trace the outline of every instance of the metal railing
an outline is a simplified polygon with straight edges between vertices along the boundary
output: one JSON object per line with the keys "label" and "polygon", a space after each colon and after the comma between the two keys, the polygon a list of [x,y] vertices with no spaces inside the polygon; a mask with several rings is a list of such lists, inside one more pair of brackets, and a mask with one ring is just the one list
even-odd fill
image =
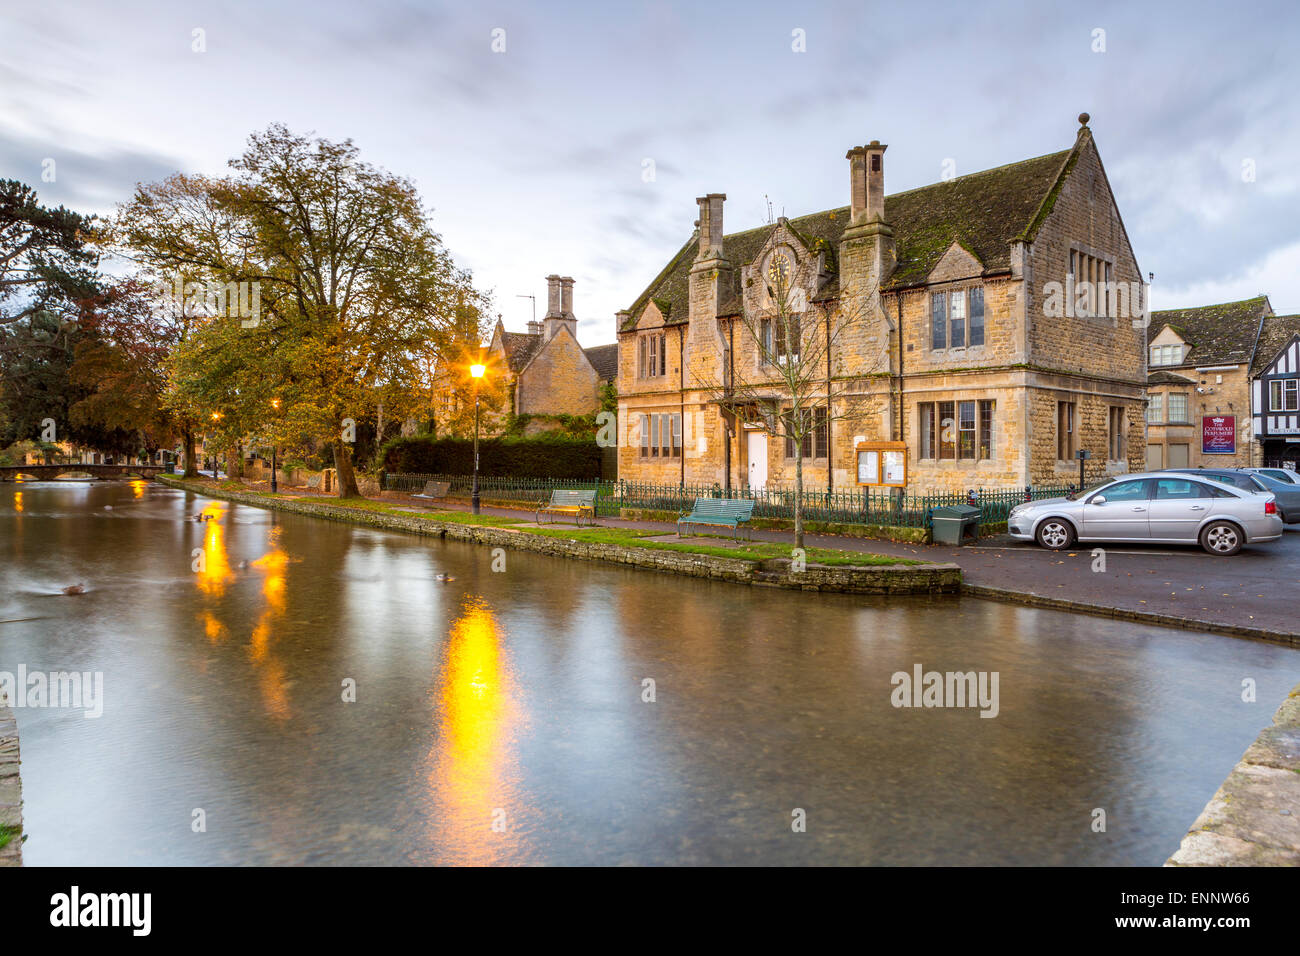
{"label": "metal railing", "polygon": [[[772,485],[760,490],[747,488],[726,490],[716,484],[690,483],[671,485],[632,481],[597,481],[479,476],[481,497],[533,506],[546,500],[555,489],[596,490],[596,514],[616,518],[624,508],[675,513],[689,511],[696,497],[753,499],[755,518],[793,519],[794,488]],[[802,498],[805,522],[921,528],[929,528],[932,510],[937,507],[972,504],[980,507],[982,526],[1005,522],[1011,508],[1026,501],[1064,495],[1074,490],[1074,485],[1047,485],[1016,489],[976,489],[966,494],[911,495],[865,489],[833,491],[805,488]],[[384,490],[419,492],[427,481],[446,481],[451,496],[468,496],[474,479],[470,475],[386,474]]]}

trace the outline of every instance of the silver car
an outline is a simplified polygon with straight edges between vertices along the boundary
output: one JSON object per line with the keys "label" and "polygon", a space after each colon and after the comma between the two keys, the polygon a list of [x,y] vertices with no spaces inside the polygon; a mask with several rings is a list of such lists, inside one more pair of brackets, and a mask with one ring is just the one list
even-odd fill
{"label": "silver car", "polygon": [[1059,551],[1077,542],[1121,542],[1198,543],[1211,555],[1235,555],[1244,544],[1273,541],[1282,537],[1283,527],[1273,495],[1247,491],[1185,473],[1165,471],[1117,476],[1069,497],[1030,502],[1013,507],[1008,517],[1008,533],[1016,539],[1037,541],[1043,547]]}
{"label": "silver car", "polygon": [[1280,468],[1262,467],[1246,467],[1238,470],[1264,475],[1278,481],[1300,486],[1300,474],[1293,470]]}

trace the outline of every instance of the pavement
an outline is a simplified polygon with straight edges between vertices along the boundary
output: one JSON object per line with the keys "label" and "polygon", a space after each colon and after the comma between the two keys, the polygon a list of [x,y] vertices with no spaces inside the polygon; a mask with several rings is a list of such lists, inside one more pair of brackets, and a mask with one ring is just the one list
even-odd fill
{"label": "pavement", "polygon": [[[805,546],[852,550],[938,562],[956,562],[962,569],[967,592],[979,596],[1122,617],[1206,631],[1269,639],[1300,647],[1300,525],[1290,525],[1278,542],[1246,546],[1234,557],[1211,556],[1195,546],[1144,545],[1080,546],[1071,551],[1053,552],[1003,535],[980,539],[977,546],[924,545],[827,534],[806,534]],[[675,532],[671,522],[637,521],[601,517],[600,525]],[[752,530],[753,539],[791,543],[791,532]],[[531,511],[484,507],[481,512],[511,517],[532,516]],[[435,504],[440,509],[469,511],[468,500],[446,499]],[[426,508],[431,504],[388,491],[383,496]],[[725,538],[709,541],[717,546],[725,543]]]}

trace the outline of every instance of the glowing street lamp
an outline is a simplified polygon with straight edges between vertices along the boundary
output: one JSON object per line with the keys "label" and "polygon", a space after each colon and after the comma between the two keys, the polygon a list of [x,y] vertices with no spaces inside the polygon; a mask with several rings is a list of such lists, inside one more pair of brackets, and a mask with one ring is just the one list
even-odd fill
{"label": "glowing street lamp", "polygon": [[[272,453],[272,469],[271,474],[270,489],[273,494],[278,492],[277,473],[277,445],[273,434]],[[281,402],[279,398],[272,398],[271,405],[274,410],[278,412],[280,408]]]}
{"label": "glowing street lamp", "polygon": [[473,480],[471,497],[472,513],[476,515],[480,513],[479,464],[479,432],[480,410],[479,381],[485,376],[486,368],[484,364],[477,363],[470,366],[470,373],[474,383],[475,413],[475,425],[473,455],[474,462],[473,469]]}

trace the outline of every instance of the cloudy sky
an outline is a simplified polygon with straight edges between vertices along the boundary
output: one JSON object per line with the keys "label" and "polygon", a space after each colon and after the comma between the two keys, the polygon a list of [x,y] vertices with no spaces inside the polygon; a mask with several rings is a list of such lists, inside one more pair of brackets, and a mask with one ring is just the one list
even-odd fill
{"label": "cloudy sky", "polygon": [[1156,309],[1268,294],[1277,312],[1300,312],[1300,128],[1295,101],[1300,87],[1300,15],[1293,0],[1240,7],[1197,2],[1020,2],[949,4],[858,2],[441,3],[392,0],[236,3],[146,0],[5,0],[0,6],[0,175],[36,186],[44,202],[104,213],[129,196],[133,185],[181,170],[220,174],[251,132],[276,121],[332,139],[353,138],[367,160],[414,179],[449,247],[494,297],[508,328],[523,329],[535,294],[544,313],[545,274],[572,274],[584,343],[613,341],[613,313],[631,302],[691,233],[699,194],[726,192],[728,232],[760,225],[772,208],[791,217],[848,203],[846,148],[875,139],[887,143],[887,192],[937,182],[948,159],[959,175],[1069,147],[1086,110],[1143,272],[1153,272]]}

